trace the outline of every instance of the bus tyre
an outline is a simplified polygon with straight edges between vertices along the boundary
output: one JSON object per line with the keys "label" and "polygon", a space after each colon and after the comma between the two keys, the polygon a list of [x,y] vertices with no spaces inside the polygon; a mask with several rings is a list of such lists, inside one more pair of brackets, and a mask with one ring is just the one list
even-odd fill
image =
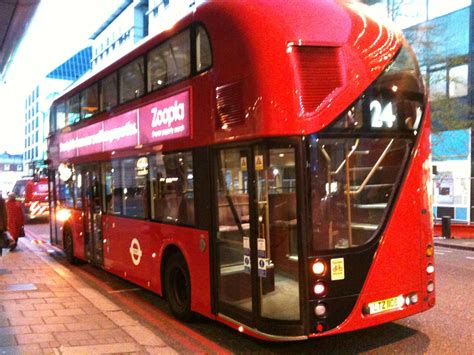
{"label": "bus tyre", "polygon": [[178,319],[184,321],[189,321],[193,318],[193,313],[191,310],[191,285],[189,273],[187,265],[183,255],[179,253],[172,254],[166,263],[165,274],[165,289],[168,305],[173,315]]}
{"label": "bus tyre", "polygon": [[66,259],[70,264],[76,264],[78,263],[78,259],[74,256],[74,249],[73,242],[72,233],[70,230],[66,229],[63,236],[64,240],[64,251]]}

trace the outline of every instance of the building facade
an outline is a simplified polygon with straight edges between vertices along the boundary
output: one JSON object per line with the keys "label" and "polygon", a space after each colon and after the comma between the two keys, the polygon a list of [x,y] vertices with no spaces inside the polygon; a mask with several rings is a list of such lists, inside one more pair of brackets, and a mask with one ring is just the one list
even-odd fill
{"label": "building facade", "polygon": [[23,158],[21,154],[15,155],[5,152],[0,155],[0,194],[5,198],[8,192],[12,191],[14,185],[17,180],[21,178],[24,174],[23,169]]}
{"label": "building facade", "polygon": [[47,157],[47,137],[49,133],[49,121],[50,107],[52,102],[62,91],[86,72],[90,70],[91,55],[92,51],[91,47],[87,47],[80,51],[56,68],[37,84],[28,95],[25,100],[24,127],[24,138],[23,169],[26,175],[32,176],[39,169],[45,167],[44,161]]}
{"label": "building facade", "polygon": [[93,42],[92,46],[93,50],[92,59],[92,71],[97,71],[121,57],[133,49],[139,42],[168,29],[172,27],[178,20],[186,15],[205,0],[125,0],[123,4],[103,23],[91,37]]}

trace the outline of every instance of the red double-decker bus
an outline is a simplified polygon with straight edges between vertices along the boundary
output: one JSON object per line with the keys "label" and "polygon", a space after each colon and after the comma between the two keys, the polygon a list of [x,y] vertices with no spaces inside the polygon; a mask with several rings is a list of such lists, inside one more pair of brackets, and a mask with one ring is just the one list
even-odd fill
{"label": "red double-decker bus", "polygon": [[285,0],[255,0],[251,1],[208,1],[164,33],[154,36],[121,59],[73,87],[54,102],[49,136],[52,242],[63,247],[68,261],[87,261],[165,297],[174,316],[187,321],[195,312],[219,321],[252,336],[270,340],[296,340],[345,332],[388,322],[430,309],[435,303],[430,182],[430,120],[426,93],[414,55],[400,32],[370,17],[360,3],[300,0],[297,7]]}

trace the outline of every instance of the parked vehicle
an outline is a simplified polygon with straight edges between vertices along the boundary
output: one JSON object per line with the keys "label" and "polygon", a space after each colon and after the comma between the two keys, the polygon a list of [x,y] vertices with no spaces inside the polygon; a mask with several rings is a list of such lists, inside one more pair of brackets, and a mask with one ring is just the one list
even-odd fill
{"label": "parked vehicle", "polygon": [[17,181],[13,187],[13,191],[22,203],[24,208],[26,221],[41,218],[48,218],[49,214],[48,191],[48,181],[46,177],[35,178],[31,177],[24,177]]}

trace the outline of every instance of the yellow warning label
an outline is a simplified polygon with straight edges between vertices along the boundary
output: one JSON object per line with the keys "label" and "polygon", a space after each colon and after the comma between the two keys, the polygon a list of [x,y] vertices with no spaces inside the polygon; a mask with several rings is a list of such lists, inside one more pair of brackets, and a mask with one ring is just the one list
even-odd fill
{"label": "yellow warning label", "polygon": [[264,170],[264,168],[263,155],[256,155],[255,158],[255,170],[260,171],[260,170]]}
{"label": "yellow warning label", "polygon": [[240,159],[241,171],[247,171],[247,158],[245,157],[241,157]]}
{"label": "yellow warning label", "polygon": [[345,278],[344,263],[344,258],[337,258],[335,259],[331,259],[331,280],[342,280]]}

